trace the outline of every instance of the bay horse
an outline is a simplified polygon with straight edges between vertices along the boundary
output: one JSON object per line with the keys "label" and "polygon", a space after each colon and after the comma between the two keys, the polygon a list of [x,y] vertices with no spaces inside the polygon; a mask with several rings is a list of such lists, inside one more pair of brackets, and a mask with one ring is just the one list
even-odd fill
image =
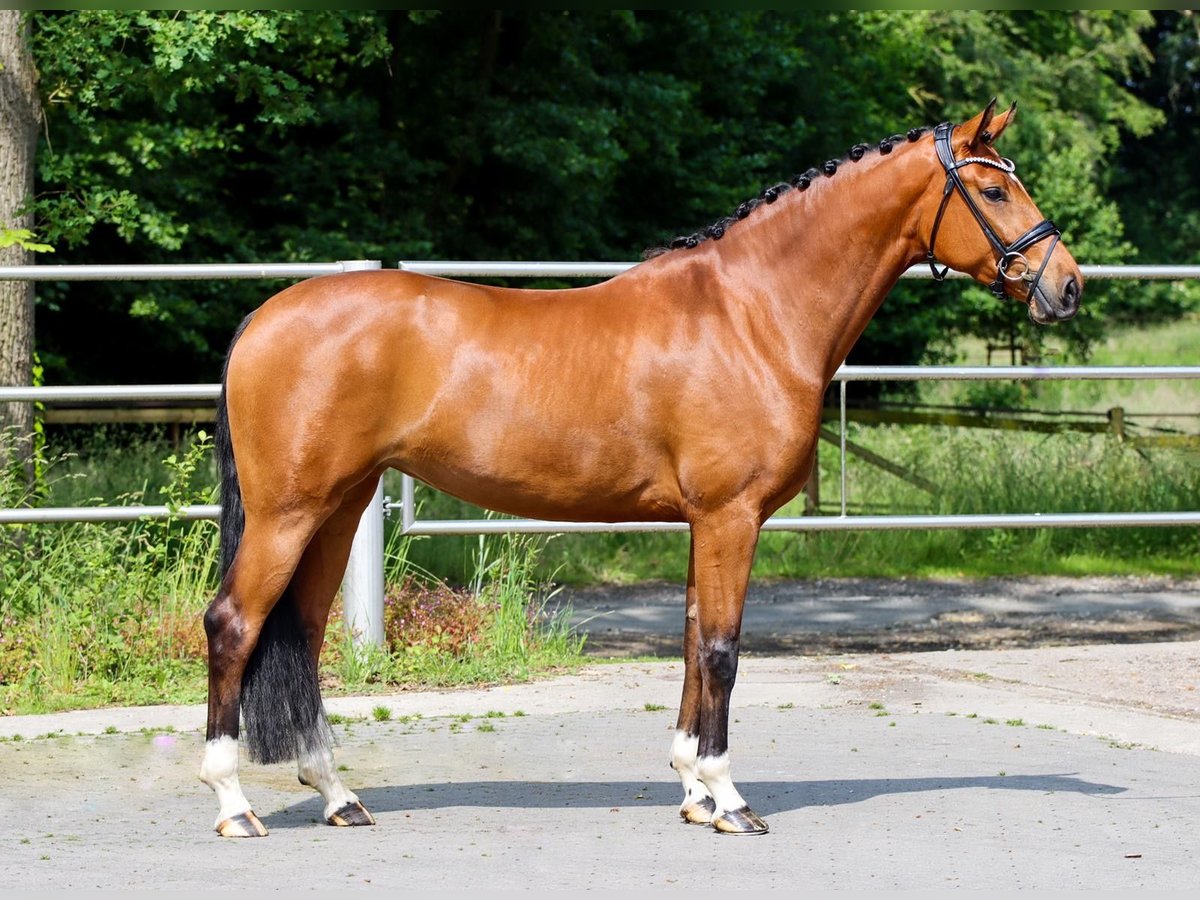
{"label": "bay horse", "polygon": [[1079,308],[1083,274],[994,145],[1013,120],[1016,105],[997,115],[995,100],[969,122],[898,134],[769,188],[702,232],[679,239],[620,276],[592,286],[556,291],[496,288],[392,270],[347,273],[301,281],[272,297],[241,324],[226,359],[216,432],[222,495],[220,589],[204,615],[209,663],[207,738],[200,776],[218,795],[217,833],[231,838],[266,835],[237,780],[240,711],[251,760],[297,760],[299,780],[321,792],[330,825],[374,825],[374,818],[337,775],[316,674],[327,617],[346,564],[356,526],[383,471],[393,467],[476,505],[520,516],[557,520],[669,520],[689,523],[691,536],[683,640],[685,671],[671,761],[683,784],[682,819],[727,833],[762,834],[769,826],[745,801],[730,778],[727,731],[745,593],[761,524],[799,491],[811,473],[825,388],[885,296],[909,266],[926,261],[940,279],[950,266],[1027,306],[1030,318],[1042,324],[1070,319]]}

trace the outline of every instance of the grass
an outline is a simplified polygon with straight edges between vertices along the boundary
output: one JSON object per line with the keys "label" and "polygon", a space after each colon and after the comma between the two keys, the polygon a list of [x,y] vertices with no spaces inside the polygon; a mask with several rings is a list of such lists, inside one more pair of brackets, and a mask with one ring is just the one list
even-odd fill
{"label": "grass", "polygon": [[[0,715],[108,705],[203,701],[206,694],[206,645],[200,614],[216,589],[216,524],[165,519],[119,524],[58,524],[0,528]],[[353,645],[338,612],[332,618],[322,662],[326,692],[509,681],[529,678],[536,672],[578,664],[582,640],[567,632],[564,616],[549,619],[542,611],[548,593],[536,571],[541,541],[492,537],[482,542],[473,592],[413,579],[405,554],[408,542],[394,535],[388,546],[389,583],[385,621],[387,647],[365,651]],[[185,504],[213,502],[210,439],[201,431],[183,452],[167,452],[155,466],[146,462],[166,448],[159,442],[113,446],[117,477],[138,477],[142,487],[131,491],[94,462],[106,451],[103,442],[90,447],[98,453],[45,460],[39,498],[13,473],[0,469],[0,508],[43,502],[51,504],[93,503],[110,490],[108,502]]]}
{"label": "grass", "polygon": [[[1181,428],[1194,434],[1200,431],[1200,383],[1194,380],[1036,381],[1032,382],[922,382],[920,397],[924,402],[970,404],[976,400],[1005,399],[1016,405],[1051,410],[1102,412],[1119,405],[1149,423]],[[1093,348],[1087,364],[1099,366],[1200,365],[1200,313],[1194,313],[1178,321],[1116,330]],[[955,347],[956,363],[964,365],[987,365],[987,355],[984,341],[967,339]],[[1072,359],[1062,335],[1066,330],[1056,330],[1047,338],[1045,364],[1060,365],[1083,361]],[[1008,364],[1007,355],[993,357],[994,364]]]}
{"label": "grass", "polygon": [[543,542],[520,536],[488,537],[480,549],[478,574],[471,588],[455,588],[443,582],[428,582],[412,576],[402,562],[404,550],[395,548],[407,542],[392,532],[390,568],[399,575],[391,578],[385,596],[384,618],[385,646],[380,648],[355,647],[345,626],[339,601],[334,602],[324,654],[327,680],[334,689],[359,692],[408,685],[437,687],[525,680],[538,672],[578,664],[583,641],[566,627],[567,612],[546,616],[544,607],[552,592],[537,575],[537,559]]}

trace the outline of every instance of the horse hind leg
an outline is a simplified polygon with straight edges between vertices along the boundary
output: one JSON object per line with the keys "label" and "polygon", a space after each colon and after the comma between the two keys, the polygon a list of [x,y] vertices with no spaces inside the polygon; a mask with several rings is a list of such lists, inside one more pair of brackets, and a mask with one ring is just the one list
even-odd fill
{"label": "horse hind leg", "polygon": [[[330,608],[346,567],[356,529],[362,513],[373,496],[377,478],[372,476],[347,492],[341,506],[319,529],[307,546],[292,582],[292,589],[312,660],[313,670],[317,669]],[[327,824],[341,826],[375,825],[375,820],[354,792],[345,787],[337,772],[331,745],[314,743],[303,747],[297,756],[297,772],[300,783],[317,790],[325,800],[324,815]]]}
{"label": "horse hind leg", "polygon": [[248,515],[234,563],[204,617],[209,659],[209,702],[205,752],[199,776],[217,795],[219,810],[214,828],[225,837],[265,836],[267,831],[255,814],[241,789],[238,776],[239,711],[245,709],[250,757],[264,762],[281,760],[295,746],[298,730],[312,732],[308,739],[320,741],[329,730],[321,715],[314,715],[311,698],[287,696],[271,710],[272,699],[257,689],[273,675],[277,678],[300,675],[302,684],[306,681],[304,669],[310,662],[306,641],[301,640],[299,660],[292,632],[297,632],[295,610],[286,594],[291,576],[315,526],[306,525],[304,518],[275,522]]}

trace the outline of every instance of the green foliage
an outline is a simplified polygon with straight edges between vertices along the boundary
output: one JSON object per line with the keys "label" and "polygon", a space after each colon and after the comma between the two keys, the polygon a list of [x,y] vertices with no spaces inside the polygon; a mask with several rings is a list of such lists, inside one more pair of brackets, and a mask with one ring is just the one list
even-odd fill
{"label": "green foliage", "polygon": [[377,686],[413,684],[442,685],[523,680],[540,670],[577,664],[583,640],[567,629],[568,610],[547,615],[545,602],[552,596],[537,569],[542,542],[516,535],[482,539],[471,589],[454,588],[442,581],[427,582],[411,578],[388,587],[384,613],[385,647],[379,648],[355,647],[343,621],[340,605],[335,604],[324,653],[326,663],[346,689],[362,690]]}
{"label": "green foliage", "polygon": [[0,227],[0,250],[13,246],[17,246],[29,252],[42,253],[51,253],[55,250],[51,245],[35,241],[35,236],[33,232],[27,229],[16,229]]}
{"label": "green foliage", "polygon": [[[130,523],[59,524],[7,526],[0,530],[0,710],[28,712],[116,703],[199,702],[204,699],[206,646],[200,617],[217,584],[217,542],[214,522],[186,522],[177,515],[183,506],[215,502],[211,437],[199,430],[182,449],[169,451],[161,438],[139,443],[118,431],[84,443],[83,452],[36,460],[46,474],[45,499],[18,473],[0,473],[0,508],[34,506],[44,499],[58,504],[140,504],[157,495],[175,515]],[[390,583],[385,608],[386,648],[365,650],[353,646],[336,604],[323,663],[343,686],[362,689],[375,685],[438,685],[523,679],[548,668],[575,665],[582,640],[568,633],[563,618],[543,615],[545,591],[536,572],[539,543],[498,539],[487,545],[478,594],[415,581],[406,556],[409,541],[393,534],[387,546],[389,576],[405,580]]]}
{"label": "green foliage", "polygon": [[[85,705],[157,702],[166,694],[184,703],[203,698],[204,641],[199,615],[216,575],[215,527],[209,522],[189,523],[173,518],[123,524],[62,524],[7,526],[0,534],[0,706],[30,711]],[[164,491],[173,505],[211,501],[211,490],[191,486],[191,474],[209,456],[211,445],[201,437],[175,463],[176,480]],[[16,480],[0,480],[0,506],[22,506],[33,500]],[[58,471],[69,459],[40,459],[51,495],[65,476]],[[126,496],[127,502],[142,502],[140,493]]]}
{"label": "green foliage", "polygon": [[[1194,10],[1156,11],[1154,27],[1144,34],[1154,62],[1147,76],[1132,83],[1131,93],[1166,114],[1164,127],[1124,142],[1115,157],[1112,180],[1112,194],[1118,202],[1129,239],[1137,248],[1140,263],[1200,264],[1200,185],[1193,162],[1200,139],[1200,73],[1196,70],[1200,59],[1200,18]],[[1188,311],[1200,311],[1200,285],[1193,281],[1150,284],[1122,296],[1110,309],[1112,315],[1126,321],[1169,321]]]}
{"label": "green foliage", "polygon": [[[1123,141],[1145,137],[1164,122],[1162,111],[1138,99],[1126,86],[1146,72],[1151,58],[1139,35],[1154,19],[1145,11],[1089,11],[1085,12],[942,10],[910,14],[908,28],[881,40],[922,42],[928,51],[915,59],[903,57],[910,68],[901,82],[920,86],[910,89],[927,119],[963,120],[978,112],[983,98],[999,94],[1003,102],[1019,102],[1016,125],[1005,133],[1000,150],[1017,162],[1020,176],[1043,212],[1063,229],[1063,240],[1079,261],[1089,263],[1131,262],[1136,249],[1126,240],[1120,209],[1108,195],[1112,160]],[[1048,333],[1029,321],[1023,306],[998,302],[975,285],[923,286],[903,289],[913,297],[898,307],[893,296],[869,328],[852,361],[913,362],[948,349],[961,335],[975,335],[997,343],[1012,340],[1037,353]],[[1089,285],[1082,312],[1066,327],[1073,356],[1083,359],[1103,331],[1109,308],[1133,290],[1126,284]],[[892,13],[864,13],[874,32],[885,32],[893,21]],[[898,357],[906,346],[913,355]]]}
{"label": "green foliage", "polygon": [[[1108,187],[1131,167],[1124,148],[1163,135],[1164,106],[1143,34],[1180,66],[1189,58],[1192,17],[1131,11],[460,11],[94,11],[34,13],[34,45],[48,123],[39,159],[41,228],[66,261],[162,261],[373,258],[633,259],[645,247],[700,228],[768,184],[840,153],[852,143],[947,118],[964,119],[994,95],[1021,101],[1019,121],[1004,143],[1045,212],[1063,226],[1069,245],[1087,262],[1130,260],[1135,242],[1123,232],[1132,204],[1115,205]],[[40,344],[51,379],[140,380],[149,369],[172,381],[212,380],[232,328],[274,288],[264,283],[47,286],[39,290]],[[1014,330],[1031,347],[1042,339],[1015,305],[999,305],[978,287],[906,285],[896,290],[855,352],[856,361],[910,362],[939,356],[958,333],[1005,336]],[[1122,289],[1089,287],[1085,315],[1069,326],[1079,356],[1097,339],[1109,307],[1127,309],[1138,301]],[[1174,208],[1179,191],[1157,190],[1147,170],[1129,186],[1129,198],[1150,192],[1161,207]]]}

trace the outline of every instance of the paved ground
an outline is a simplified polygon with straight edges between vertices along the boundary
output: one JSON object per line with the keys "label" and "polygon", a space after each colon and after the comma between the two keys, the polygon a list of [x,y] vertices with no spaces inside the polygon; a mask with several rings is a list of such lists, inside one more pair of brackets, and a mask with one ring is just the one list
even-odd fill
{"label": "paved ground", "polygon": [[[744,648],[757,653],[789,655],[827,652],[936,650],[1061,644],[1200,639],[1200,578],[1134,577],[1079,577],[989,578],[984,580],[870,579],[752,582],[743,619]],[[647,584],[562,591],[554,600],[572,608],[572,622],[589,633],[588,651],[598,655],[678,655],[683,618],[683,584],[653,583]]]}
{"label": "paved ground", "polygon": [[[330,700],[330,711],[351,720],[337,727],[346,777],[379,819],[375,828],[340,830],[317,824],[321,805],[286,766],[246,766],[243,785],[272,833],[265,841],[222,841],[209,832],[216,803],[195,777],[202,743],[200,708],[163,707],[0,719],[0,883],[34,887],[460,887],[741,887],[1193,888],[1200,877],[1194,838],[1200,815],[1200,641],[1004,649],[744,658],[734,699],[734,774],[744,794],[772,826],[765,838],[727,838],[677,820],[678,787],[666,763],[682,671],[678,661],[597,664],[573,675],[513,687]],[[1177,583],[1163,589],[1186,596],[1193,588]],[[374,721],[376,706],[388,708],[390,721]]]}

